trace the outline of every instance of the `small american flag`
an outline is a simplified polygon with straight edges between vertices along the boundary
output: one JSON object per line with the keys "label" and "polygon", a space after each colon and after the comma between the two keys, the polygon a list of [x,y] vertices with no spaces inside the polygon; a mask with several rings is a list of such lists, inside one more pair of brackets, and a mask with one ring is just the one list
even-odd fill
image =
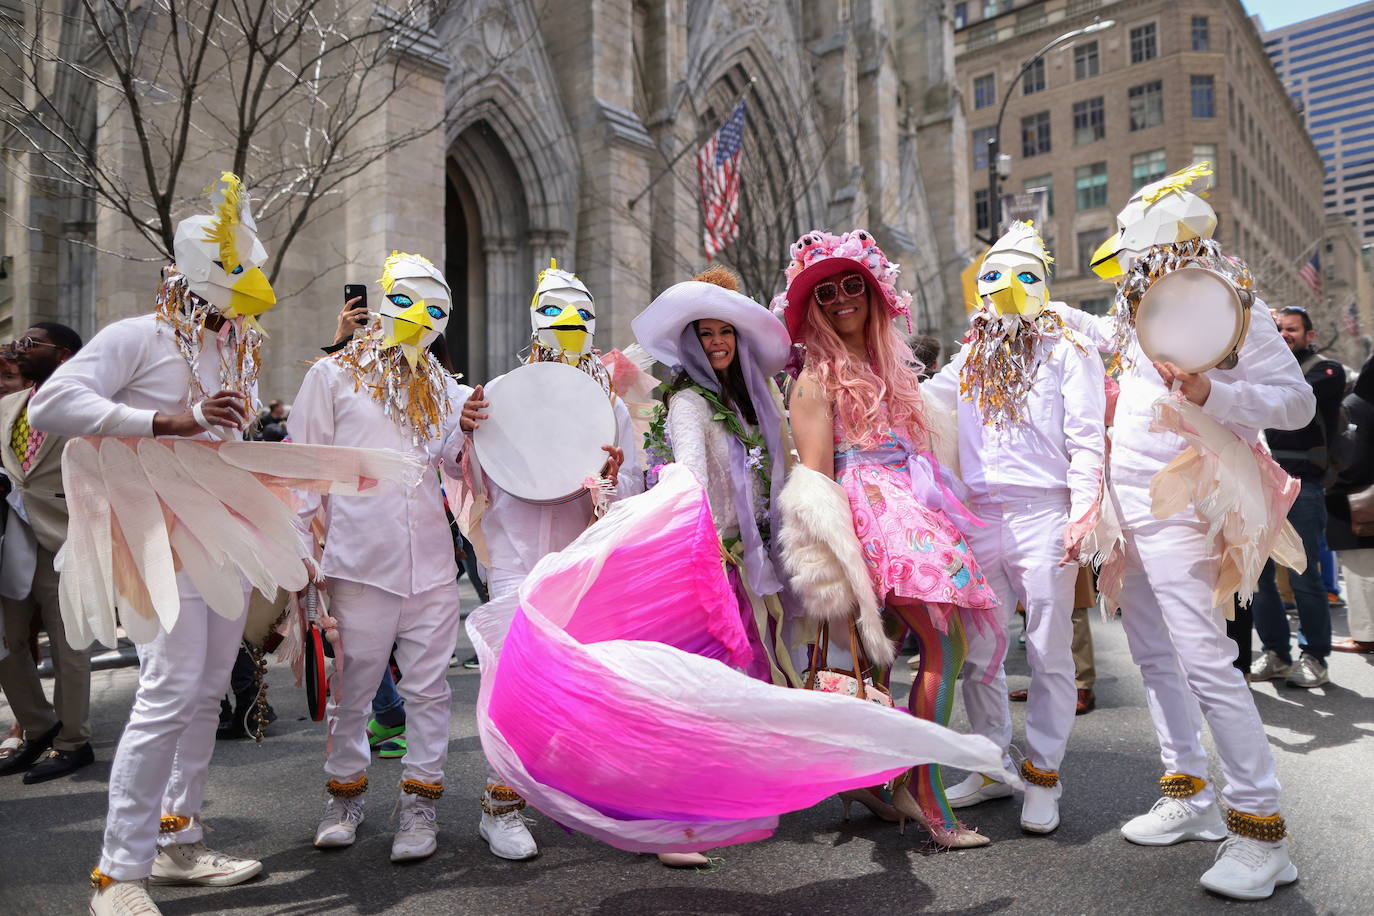
{"label": "small american flag", "polygon": [[697,154],[697,164],[704,223],[704,246],[706,257],[710,260],[737,237],[740,181],[739,162],[743,141],[745,117],[745,104],[742,99],[721,127]]}
{"label": "small american flag", "polygon": [[1342,319],[1345,329],[1350,336],[1355,337],[1360,337],[1360,326],[1359,315],[1356,301],[1352,300],[1342,315]]}
{"label": "small american flag", "polygon": [[1310,260],[1299,269],[1299,276],[1311,291],[1314,297],[1319,300],[1323,297],[1323,281],[1319,256],[1319,252],[1314,252]]}

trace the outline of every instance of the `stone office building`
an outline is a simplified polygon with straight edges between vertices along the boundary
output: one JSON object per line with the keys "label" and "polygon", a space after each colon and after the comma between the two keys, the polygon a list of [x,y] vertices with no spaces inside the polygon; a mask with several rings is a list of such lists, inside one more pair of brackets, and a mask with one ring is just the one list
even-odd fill
{"label": "stone office building", "polygon": [[[1138,187],[1203,158],[1215,166],[1208,199],[1219,215],[1217,239],[1251,265],[1271,305],[1307,305],[1310,294],[1297,272],[1323,241],[1322,161],[1273,67],[1256,30],[1238,0],[1139,0],[1130,3],[1107,0],[989,0],[954,4],[958,78],[968,103],[969,149],[973,162],[969,200],[978,232],[987,232],[987,143],[1005,93],[1012,92],[1000,130],[1001,151],[1010,155],[1010,177],[1002,182],[1002,193],[1047,188],[1050,214],[1044,236],[1055,249],[1054,296],[1095,312],[1108,307],[1112,288],[1090,273],[1087,257],[1115,227],[1114,216]],[[1055,48],[1029,70],[1019,85],[1008,87],[1022,64],[1053,38],[1101,19],[1113,25]]]}
{"label": "stone office building", "polygon": [[[528,307],[537,271],[553,257],[582,276],[598,299],[597,345],[606,348],[631,343],[630,320],[661,290],[704,267],[694,153],[741,97],[747,110],[741,240],[720,258],[743,272],[749,294],[765,301],[781,288],[786,244],[810,228],[868,226],[904,270],[918,324],[951,340],[964,322],[958,275],[972,254],[967,133],[953,76],[953,28],[944,2],[879,0],[664,0],[471,0],[414,5],[401,17],[386,65],[406,74],[404,86],[359,129],[360,142],[380,142],[430,118],[441,126],[348,176],[323,214],[300,229],[274,283],[285,299],[264,321],[269,333],[262,396],[290,398],[309,360],[331,336],[344,282],[373,282],[392,248],[424,253],[444,268],[455,295],[448,335],[459,366],[475,381],[510,369],[529,339]],[[5,280],[0,282],[0,337],[45,318],[66,321],[84,332],[149,308],[160,257],[115,213],[79,190],[38,182],[43,158],[7,142],[3,178]],[[122,95],[106,85],[63,95],[72,122],[90,126],[82,142],[132,176],[139,171]],[[17,45],[39,33],[69,48],[85,25],[55,0],[0,0],[1,39]],[[230,151],[213,118],[196,122],[191,162],[176,205],[178,217],[204,206],[197,192],[228,164]],[[395,3],[357,5],[341,0],[339,16],[386,17]],[[246,178],[277,165],[274,144],[247,163]],[[281,219],[260,219],[269,252],[285,230]],[[271,134],[289,144],[297,127],[288,119]],[[137,9],[156,29],[163,5]],[[140,92],[177,93],[150,80]]]}

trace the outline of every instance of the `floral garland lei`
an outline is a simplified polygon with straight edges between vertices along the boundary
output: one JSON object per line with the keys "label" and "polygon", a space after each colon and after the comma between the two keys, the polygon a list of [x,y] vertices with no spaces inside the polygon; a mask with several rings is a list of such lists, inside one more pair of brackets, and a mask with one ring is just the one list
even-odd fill
{"label": "floral garland lei", "polygon": [[[723,403],[718,394],[696,383],[680,390],[692,390],[702,397],[714,410],[710,419],[724,423],[728,431],[744,445],[746,450],[746,466],[754,472],[759,481],[762,497],[766,504],[771,492],[771,458],[761,432],[748,430],[733,409]],[[661,403],[655,407],[649,429],[645,436],[645,449],[650,458],[653,469],[672,461],[673,451],[666,432],[667,406]]]}

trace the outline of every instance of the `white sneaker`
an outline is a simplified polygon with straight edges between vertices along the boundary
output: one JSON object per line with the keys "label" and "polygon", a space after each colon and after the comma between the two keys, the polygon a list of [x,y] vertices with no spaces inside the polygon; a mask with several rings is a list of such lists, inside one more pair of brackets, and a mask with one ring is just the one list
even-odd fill
{"label": "white sneaker", "polygon": [[433,799],[402,791],[399,807],[399,824],[394,838],[390,856],[391,862],[398,862],[424,859],[434,854],[437,848],[437,815]]}
{"label": "white sneaker", "polygon": [[1273,650],[1265,650],[1260,658],[1253,663],[1250,670],[1251,682],[1286,677],[1292,670],[1292,664],[1284,662]]}
{"label": "white sneaker", "polygon": [[1058,800],[1062,793],[1062,785],[1047,787],[1026,783],[1020,825],[1024,831],[1040,834],[1048,834],[1056,830],[1060,823]]}
{"label": "white sneaker", "polygon": [[993,799],[1008,797],[1012,795],[1012,789],[1006,784],[977,773],[973,773],[957,785],[946,788],[946,797],[951,808],[960,808],[972,806]]}
{"label": "white sneaker", "polygon": [[357,827],[364,820],[364,796],[342,797],[331,795],[327,801],[325,813],[318,827],[314,840],[314,846],[321,848],[346,847],[354,844]]}
{"label": "white sneaker", "polygon": [[1309,689],[1324,685],[1329,682],[1329,677],[1327,665],[1319,659],[1304,653],[1288,675],[1286,681],[1287,685]]}
{"label": "white sneaker", "polygon": [[1290,858],[1286,840],[1271,843],[1233,834],[1227,837],[1218,852],[1213,866],[1201,876],[1200,882],[1203,887],[1215,893],[1242,900],[1261,900],[1271,896],[1276,886],[1289,884],[1298,880],[1298,873]]}
{"label": "white sneaker", "polygon": [[1190,840],[1220,841],[1228,835],[1218,805],[1212,804],[1200,810],[1184,800],[1165,796],[1158,799],[1148,813],[1136,817],[1125,824],[1121,829],[1122,836],[1132,843],[1150,846],[1164,846]]}
{"label": "white sneaker", "polygon": [[91,899],[89,906],[90,916],[160,916],[161,912],[153,902],[147,891],[147,879],[136,881],[114,881],[104,888],[97,890]]}
{"label": "white sneaker", "polygon": [[527,826],[527,818],[518,810],[499,815],[493,815],[483,811],[479,825],[479,833],[488,844],[491,852],[498,857],[511,860],[523,860],[532,858],[538,854],[538,847]]}
{"label": "white sneaker", "polygon": [[259,874],[263,867],[260,861],[209,850],[202,841],[160,846],[152,868],[150,883],[154,885],[188,885],[217,887],[236,885]]}

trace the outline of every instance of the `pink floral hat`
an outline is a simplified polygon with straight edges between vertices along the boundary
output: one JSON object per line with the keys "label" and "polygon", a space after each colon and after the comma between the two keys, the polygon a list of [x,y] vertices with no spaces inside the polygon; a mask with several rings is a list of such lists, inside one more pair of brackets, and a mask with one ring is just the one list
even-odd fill
{"label": "pink floral hat", "polygon": [[784,317],[791,340],[795,343],[801,343],[812,290],[820,282],[835,275],[855,271],[863,275],[870,289],[879,292],[890,317],[905,316],[908,332],[913,330],[910,314],[911,293],[897,289],[896,284],[900,271],[899,265],[889,261],[867,230],[855,229],[839,236],[820,230],[809,231],[790,247],[791,261],[785,271],[787,286],[783,293],[773,300],[773,310]]}

